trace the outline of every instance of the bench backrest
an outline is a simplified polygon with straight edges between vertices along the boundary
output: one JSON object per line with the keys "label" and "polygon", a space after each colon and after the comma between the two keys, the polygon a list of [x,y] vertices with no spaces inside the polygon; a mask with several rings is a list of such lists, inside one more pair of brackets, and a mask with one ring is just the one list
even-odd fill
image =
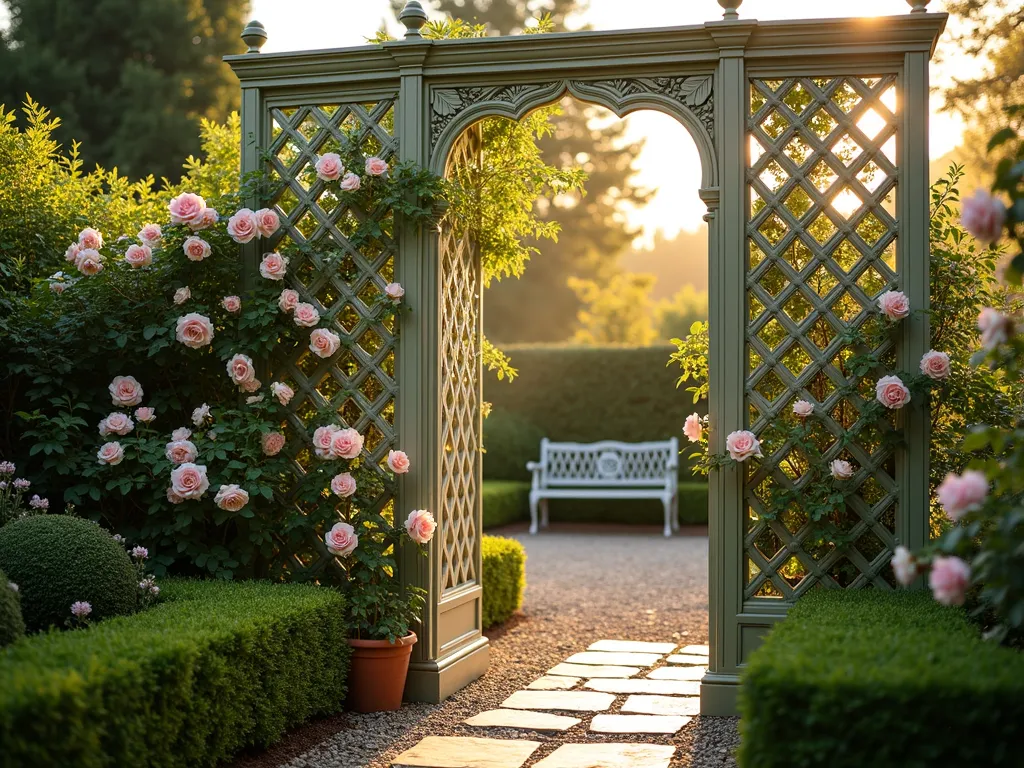
{"label": "bench backrest", "polygon": [[663,487],[676,476],[679,447],[676,437],[662,442],[629,443],[606,441],[591,443],[575,443],[553,442],[544,437],[541,443],[540,463],[543,467],[540,480],[541,487],[564,486],[574,487],[585,486],[638,486]]}

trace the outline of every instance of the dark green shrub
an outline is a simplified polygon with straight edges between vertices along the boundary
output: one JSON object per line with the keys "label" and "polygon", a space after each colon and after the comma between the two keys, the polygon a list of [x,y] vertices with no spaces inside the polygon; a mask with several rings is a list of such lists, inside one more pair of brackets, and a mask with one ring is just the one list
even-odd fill
{"label": "dark green shrub", "polygon": [[14,645],[0,660],[0,767],[59,766],[86,768],[138,766],[191,768],[216,765],[247,746],[264,747],[280,738],[286,729],[310,718],[339,711],[344,701],[350,653],[344,624],[345,600],[336,590],[304,585],[275,585],[258,582],[210,582],[166,580],[159,605],[135,615],[110,619],[83,631],[41,634]]}
{"label": "dark green shrub", "polygon": [[529,515],[529,499],[530,483],[512,481],[488,480],[483,483],[482,495],[483,517],[483,526],[485,530],[506,525],[528,519]]}
{"label": "dark green shrub", "polygon": [[[522,482],[530,478],[530,474],[526,469],[526,462],[537,459],[541,439],[545,436],[543,430],[524,417],[499,406],[493,407],[489,416],[484,420],[485,450],[483,457],[483,475],[489,479],[502,479]],[[519,386],[514,381],[511,386]]]}
{"label": "dark green shrub", "polygon": [[483,564],[482,571],[482,620],[484,629],[505,621],[521,607],[525,585],[525,571],[526,551],[519,542],[511,539],[493,536],[484,536],[481,543]]}
{"label": "dark green shrub", "polygon": [[0,648],[5,647],[25,634],[25,627],[20,606],[19,593],[9,585],[13,584],[0,569]]}
{"label": "dark green shrub", "polygon": [[136,573],[124,548],[104,529],[90,521],[65,515],[35,515],[13,522],[0,529],[0,567],[20,589],[22,613],[29,631],[42,630],[52,625],[61,626],[70,615],[70,606],[77,601],[88,601],[92,606],[91,621],[134,612],[137,604],[137,584]]}
{"label": "dark green shrub", "polygon": [[1017,766],[1024,749],[1024,654],[983,641],[962,610],[942,607],[925,591],[819,590],[802,598],[750,659],[740,687],[741,741],[738,763],[745,768],[861,768],[865,766],[916,768],[939,766]]}

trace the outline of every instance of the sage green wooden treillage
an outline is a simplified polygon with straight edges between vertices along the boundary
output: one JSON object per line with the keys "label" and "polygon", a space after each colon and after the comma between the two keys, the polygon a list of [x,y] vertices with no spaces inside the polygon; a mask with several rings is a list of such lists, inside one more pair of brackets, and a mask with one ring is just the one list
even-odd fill
{"label": "sage green wooden treillage", "polygon": [[[473,240],[450,231],[416,231],[386,216],[379,239],[357,249],[345,237],[368,212],[347,209],[315,179],[314,159],[344,135],[359,142],[367,155],[413,161],[440,174],[480,159],[479,121],[496,115],[517,119],[568,94],[623,115],[643,108],[665,112],[685,126],[699,150],[709,233],[711,345],[710,384],[711,450],[721,453],[730,430],[761,429],[801,397],[816,401],[836,432],[857,419],[857,404],[843,400],[843,331],[864,321],[875,296],[893,286],[906,292],[916,308],[928,308],[928,63],[947,16],[926,13],[926,0],[911,0],[912,13],[884,18],[760,22],[738,18],[739,0],[720,0],[726,18],[699,26],[441,41],[420,37],[427,16],[414,0],[399,17],[408,30],[403,40],[366,47],[260,55],[267,32],[255,21],[242,33],[249,53],[227,58],[242,86],[243,171],[267,167],[283,182],[276,202],[294,244],[328,239],[347,252],[342,266],[329,269],[312,257],[290,269],[292,285],[330,317],[347,343],[333,361],[302,354],[287,363],[299,388],[294,414],[297,424],[324,402],[367,436],[367,448],[376,460],[399,445],[415,462],[392,503],[400,515],[414,508],[432,509],[441,526],[426,559],[403,560],[402,580],[430,593],[406,691],[411,699],[438,701],[486,672],[489,642],[481,633],[481,289],[479,260]],[[739,670],[762,636],[800,594],[816,586],[889,588],[888,558],[898,541],[914,549],[927,539],[928,421],[921,403],[903,412],[906,444],[894,449],[864,432],[849,449],[866,472],[853,506],[857,516],[854,544],[841,552],[805,542],[808,527],[798,512],[769,521],[758,516],[767,483],[787,481],[779,469],[786,448],[753,467],[736,466],[712,474],[710,500],[710,667],[701,687],[705,714],[732,714]],[[411,310],[403,315],[400,343],[390,326],[375,324],[366,306],[392,278],[403,283]],[[928,317],[920,312],[906,321],[892,357],[909,370],[928,348]],[[247,275],[253,275],[259,255],[255,243],[246,246]],[[296,567],[305,567],[316,554],[296,552]]]}

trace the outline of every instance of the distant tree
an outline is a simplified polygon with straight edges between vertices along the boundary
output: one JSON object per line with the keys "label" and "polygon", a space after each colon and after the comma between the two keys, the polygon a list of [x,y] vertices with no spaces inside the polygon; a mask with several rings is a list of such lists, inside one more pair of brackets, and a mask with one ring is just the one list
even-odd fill
{"label": "distant tree", "polygon": [[199,130],[201,118],[223,121],[238,102],[237,81],[220,57],[244,50],[238,35],[248,14],[249,0],[59,0],[5,0],[10,12],[10,26],[0,39],[0,103],[13,110],[25,101],[27,92],[62,118],[54,138],[69,146],[72,139],[82,142],[81,156],[86,170],[100,164],[132,177],[173,177],[180,171],[181,159],[200,150]]}
{"label": "distant tree", "polygon": [[606,281],[600,282],[572,277],[568,278],[568,285],[576,294],[582,306],[578,313],[578,326],[571,340],[575,343],[585,345],[626,344],[634,346],[645,346],[653,343],[659,337],[652,321],[652,310],[650,295],[655,279],[654,275],[619,272]]}
{"label": "distant tree", "polygon": [[[431,0],[430,4],[433,9],[468,22],[485,24],[492,34],[502,35],[521,34],[528,26],[527,22],[547,14],[558,29],[565,29],[566,18],[573,14],[579,14],[586,10],[590,0]],[[396,16],[406,4],[406,0],[390,0]]]}
{"label": "distant tree", "polygon": [[654,307],[654,320],[659,340],[665,340],[685,336],[694,323],[707,321],[709,317],[709,293],[705,290],[697,290],[691,285],[685,285],[670,298],[656,303]]}

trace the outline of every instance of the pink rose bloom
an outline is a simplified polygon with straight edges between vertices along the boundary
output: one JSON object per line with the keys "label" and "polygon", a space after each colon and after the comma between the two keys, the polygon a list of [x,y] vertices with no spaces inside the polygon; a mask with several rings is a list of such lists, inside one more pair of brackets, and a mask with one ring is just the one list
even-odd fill
{"label": "pink rose bloom", "polygon": [[703,435],[703,427],[701,418],[697,413],[693,413],[685,419],[683,431],[685,436],[692,442],[699,442]]}
{"label": "pink rose bloom", "polygon": [[991,307],[986,307],[981,310],[978,321],[978,326],[981,333],[981,341],[984,348],[990,350],[1001,344],[1006,343],[1011,333],[1011,322],[1008,317]]}
{"label": "pink rose bloom", "polygon": [[909,300],[903,292],[897,291],[887,291],[879,296],[877,302],[879,308],[884,315],[890,320],[894,321],[906,318],[909,314],[910,310]]}
{"label": "pink rose bloom", "polygon": [[345,174],[339,186],[342,191],[349,191],[347,192],[358,191],[361,187],[361,180],[359,176],[352,172]]}
{"label": "pink rose bloom", "polygon": [[107,442],[101,446],[97,453],[98,463],[113,466],[120,464],[124,457],[124,448],[117,442]]}
{"label": "pink rose bloom", "polygon": [[280,220],[278,214],[272,209],[264,208],[259,210],[255,213],[258,231],[262,237],[270,237],[280,228]]}
{"label": "pink rose bloom", "polygon": [[409,537],[414,541],[420,544],[425,544],[429,542],[433,535],[436,529],[436,523],[430,512],[426,510],[413,510],[407,518],[405,525]]}
{"label": "pink rose bloom", "polygon": [[910,392],[899,377],[895,376],[884,376],[876,383],[876,399],[888,409],[899,409],[906,405],[911,400],[911,396]]}
{"label": "pink rose bloom", "polygon": [[318,177],[326,181],[333,181],[338,179],[344,172],[344,168],[340,156],[335,153],[325,153],[319,157],[315,165],[315,172]]}
{"label": "pink rose bloom", "polygon": [[801,399],[796,401],[793,405],[792,410],[797,417],[804,419],[812,415],[814,411],[814,407],[810,402]]}
{"label": "pink rose bloom", "polygon": [[934,380],[943,380],[948,378],[951,371],[951,367],[949,355],[943,352],[939,352],[934,350],[929,350],[922,358],[920,362],[920,369],[923,374]]}
{"label": "pink rose bloom", "polygon": [[166,497],[169,502],[176,505],[183,503],[185,499],[176,493],[174,491],[173,487],[169,487],[166,492]]}
{"label": "pink rose bloom", "polygon": [[933,561],[932,568],[929,578],[929,585],[932,590],[934,598],[942,604],[948,606],[964,604],[966,591],[969,584],[971,572],[970,566],[960,558],[952,556],[948,557],[936,556]]}
{"label": "pink rose bloom", "polygon": [[206,466],[188,462],[180,465],[171,471],[171,487],[175,494],[185,499],[200,499],[209,487],[209,483]]}
{"label": "pink rose bloom", "polygon": [[255,370],[251,357],[243,354],[235,354],[227,363],[227,371],[233,383],[240,386],[255,379]]}
{"label": "pink rose bloom", "polygon": [[342,429],[337,425],[328,425],[319,427],[314,431],[313,442],[315,453],[321,458],[330,458],[330,453],[331,445],[334,433]]}
{"label": "pink rose bloom", "polygon": [[898,582],[904,586],[908,586],[913,582],[917,575],[917,564],[915,559],[909,550],[905,547],[901,545],[895,548],[891,563],[895,575]]}
{"label": "pink rose bloom", "polygon": [[185,346],[196,349],[210,344],[214,335],[214,330],[209,318],[197,313],[190,313],[178,318],[176,325],[176,339]]}
{"label": "pink rose bloom", "polygon": [[961,222],[964,228],[975,238],[985,244],[990,244],[1000,239],[1005,222],[1007,210],[1003,202],[981,189],[977,189],[973,196],[963,200],[961,204]]}
{"label": "pink rose bloom", "polygon": [[322,358],[328,358],[335,354],[340,346],[340,337],[336,334],[326,329],[318,328],[313,330],[310,336],[310,343],[309,348],[313,353]]}
{"label": "pink rose bloom", "polygon": [[262,449],[265,455],[270,456],[275,456],[281,451],[285,443],[285,438],[283,434],[276,432],[272,432],[263,434],[261,439]]}
{"label": "pink rose bloom", "polygon": [[77,263],[77,257],[82,249],[78,243],[72,243],[67,249],[65,253],[65,260],[71,263]]}
{"label": "pink rose bloom", "polygon": [[211,247],[206,241],[199,237],[194,235],[187,238],[183,244],[183,251],[187,258],[192,261],[199,262],[208,257],[211,253]]}
{"label": "pink rose bloom", "polygon": [[178,465],[195,461],[198,455],[197,447],[190,440],[179,440],[168,443],[165,448],[165,455],[168,461]]}
{"label": "pink rose bloom", "polygon": [[378,157],[370,157],[366,159],[365,166],[366,173],[373,176],[383,176],[388,170],[388,163]]}
{"label": "pink rose bloom", "polygon": [[184,193],[170,200],[168,207],[172,224],[190,224],[201,220],[206,208],[205,199],[193,193]]}
{"label": "pink rose bloom", "polygon": [[140,407],[135,412],[135,419],[141,423],[151,423],[155,418],[155,409],[152,407]]}
{"label": "pink rose bloom", "polygon": [[174,305],[180,305],[192,297],[188,286],[184,286],[176,290],[173,299]]}
{"label": "pink rose bloom", "polygon": [[390,450],[387,459],[388,467],[396,474],[404,474],[408,472],[410,468],[410,462],[406,453],[402,451],[398,451]]}
{"label": "pink rose bloom", "polygon": [[354,494],[357,488],[355,478],[349,473],[340,473],[331,480],[330,486],[333,493],[338,496],[343,498],[348,497]]}
{"label": "pink rose bloom", "polygon": [[180,428],[176,429],[172,432],[171,437],[172,441],[186,440],[190,438],[192,434],[191,430],[185,427]]}
{"label": "pink rose bloom", "polygon": [[832,477],[838,480],[848,480],[853,476],[854,470],[852,466],[848,461],[836,459],[830,463],[830,470]]}
{"label": "pink rose bloom", "polygon": [[399,303],[405,294],[405,291],[401,284],[396,282],[393,282],[386,285],[385,289],[385,293],[393,303]]}
{"label": "pink rose bloom", "polygon": [[967,470],[961,475],[949,473],[936,490],[937,499],[949,518],[954,522],[958,521],[969,512],[979,510],[983,505],[989,492],[989,483],[985,473],[977,470]]}
{"label": "pink rose bloom", "polygon": [[350,460],[359,456],[363,446],[364,438],[355,429],[348,428],[338,430],[332,434],[331,440],[330,451],[331,456]]}
{"label": "pink rose bloom", "polygon": [[132,376],[116,376],[108,386],[108,390],[111,396],[113,405],[121,407],[127,407],[137,405],[142,401],[144,394],[141,384]]}
{"label": "pink rose bloom", "polygon": [[264,401],[264,394],[253,396],[246,398],[246,404],[255,404]]}
{"label": "pink rose bloom", "polygon": [[211,418],[210,411],[210,406],[205,403],[194,410],[191,417],[193,424],[197,427],[201,427],[205,421]]}
{"label": "pink rose bloom", "polygon": [[236,243],[248,243],[258,236],[259,232],[256,217],[253,211],[247,208],[242,208],[229,218],[227,226],[227,232]]}
{"label": "pink rose bloom", "polygon": [[759,441],[753,432],[742,430],[730,433],[727,437],[726,444],[726,448],[733,460],[741,462],[753,456],[761,458],[762,454]]}
{"label": "pink rose bloom", "polygon": [[230,313],[236,313],[240,311],[241,307],[241,301],[239,296],[234,295],[223,297],[221,304],[225,310]]}
{"label": "pink rose bloom", "polygon": [[228,485],[221,485],[215,496],[214,501],[219,508],[230,512],[239,512],[249,501],[249,493],[236,484],[230,484]]}
{"label": "pink rose bloom", "polygon": [[66,284],[57,282],[49,283],[49,288],[51,292],[60,295],[66,290],[67,286]]}
{"label": "pink rose bloom", "polygon": [[302,327],[314,327],[319,323],[320,317],[319,313],[314,306],[308,303],[300,302],[295,307],[293,320],[296,325]]}
{"label": "pink rose bloom", "polygon": [[91,276],[99,273],[104,267],[103,263],[104,257],[95,250],[91,249],[81,249],[76,257],[75,266],[84,275]]}
{"label": "pink rose bloom", "polygon": [[293,389],[285,383],[273,382],[270,387],[272,393],[278,400],[282,406],[287,406],[295,394]]}
{"label": "pink rose bloom", "polygon": [[277,281],[282,280],[287,270],[288,259],[275,252],[264,254],[259,269],[260,273],[264,278]]}
{"label": "pink rose bloom", "polygon": [[144,245],[132,244],[126,251],[124,258],[127,263],[133,268],[139,268],[145,266],[149,266],[152,262],[152,251],[150,246]]}
{"label": "pink rose bloom", "polygon": [[162,231],[160,225],[151,223],[144,226],[138,233],[139,240],[145,245],[151,248],[156,248],[160,246],[162,237]]}
{"label": "pink rose bloom", "polygon": [[347,556],[358,547],[358,536],[355,532],[352,526],[346,523],[340,522],[334,525],[325,535],[325,541],[328,551],[332,554],[338,556]]}
{"label": "pink rose bloom", "polygon": [[95,229],[87,227],[80,232],[78,243],[82,249],[88,249],[97,250],[101,248],[103,244],[103,239],[101,234]]}
{"label": "pink rose bloom", "polygon": [[126,435],[134,430],[134,424],[130,417],[123,413],[119,412],[114,412],[105,417],[99,424],[99,432],[101,436],[106,436],[112,433],[122,436]]}
{"label": "pink rose bloom", "polygon": [[216,210],[208,207],[205,208],[201,217],[194,221],[189,223],[188,226],[192,231],[200,231],[214,226],[219,220],[219,216]]}
{"label": "pink rose bloom", "polygon": [[279,299],[278,304],[280,309],[284,312],[289,312],[295,309],[295,308],[299,302],[299,296],[298,292],[292,289],[283,289]]}
{"label": "pink rose bloom", "polygon": [[257,391],[261,386],[261,382],[255,378],[251,380],[240,385],[240,387],[243,392],[251,393]]}

